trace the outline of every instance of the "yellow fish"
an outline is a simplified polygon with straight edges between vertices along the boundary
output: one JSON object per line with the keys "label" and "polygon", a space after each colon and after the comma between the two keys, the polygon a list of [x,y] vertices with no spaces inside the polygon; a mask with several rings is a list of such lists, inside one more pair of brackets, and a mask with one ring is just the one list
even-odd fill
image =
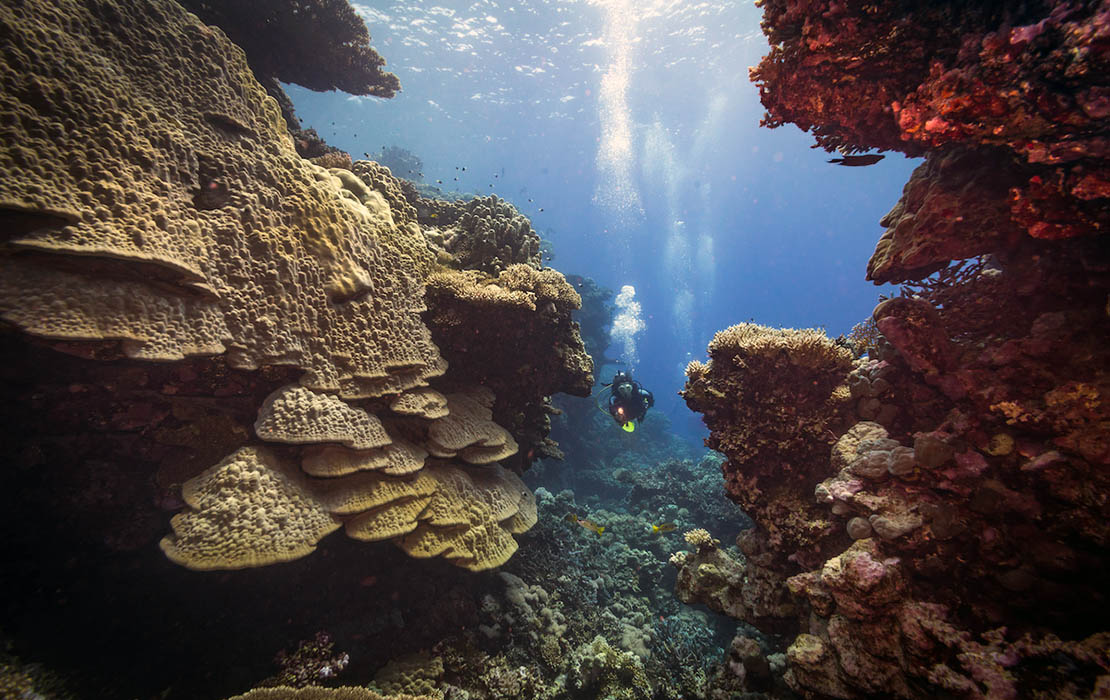
{"label": "yellow fish", "polygon": [[600,526],[593,522],[587,519],[582,519],[573,513],[568,513],[564,518],[569,522],[573,522],[589,530],[596,532],[599,536],[604,532],[605,528],[604,526]]}
{"label": "yellow fish", "polygon": [[658,525],[653,524],[651,525],[652,533],[662,533],[669,532],[673,531],[677,529],[677,525],[672,522],[665,522]]}

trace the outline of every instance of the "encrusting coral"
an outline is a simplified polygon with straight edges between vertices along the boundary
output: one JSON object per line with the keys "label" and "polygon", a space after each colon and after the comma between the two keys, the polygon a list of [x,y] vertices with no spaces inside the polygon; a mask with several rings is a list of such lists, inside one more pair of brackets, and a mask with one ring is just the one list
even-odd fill
{"label": "encrusting coral", "polygon": [[849,393],[844,383],[853,361],[850,353],[816,330],[774,329],[747,322],[717,333],[709,345],[710,363],[692,362],[687,369],[687,382],[682,394],[691,409],[701,412],[712,433],[705,444],[729,457],[723,465],[727,492],[759,526],[769,533],[775,546],[793,551],[819,540],[830,526],[812,502],[812,480],[827,474],[827,452],[830,432],[845,427]]}
{"label": "encrusting coral", "polygon": [[284,687],[259,688],[226,699],[229,700],[441,700],[438,696],[430,695],[411,695],[407,694],[391,695],[383,695],[363,687],[349,686],[330,688],[314,686],[304,688]]}
{"label": "encrusting coral", "polygon": [[[964,258],[1011,246],[1020,235],[1049,241],[1100,234],[1110,225],[1110,178],[1106,173],[1110,136],[1106,127],[1110,98],[1104,78],[1110,68],[1104,41],[1110,20],[1101,2],[1037,2],[1005,7],[932,5],[909,8],[892,5],[863,9],[835,2],[799,3],[788,0],[765,0],[763,25],[775,47],[752,72],[768,114],[763,122],[773,127],[792,122],[815,134],[819,146],[851,152],[875,148],[928,156],[906,187],[903,198],[882,223],[888,227],[869,266],[869,278],[879,282],[922,278],[950,259]],[[933,26],[947,28],[939,37]]]}
{"label": "encrusting coral", "polygon": [[[1110,685],[1105,606],[1108,541],[1104,503],[1110,485],[1110,403],[1105,231],[1107,224],[1106,33],[1110,20],[1104,3],[1069,2],[959,8],[942,4],[913,6],[764,0],[764,27],[775,48],[754,73],[772,126],[790,122],[814,131],[819,146],[848,153],[876,147],[927,156],[882,224],[887,227],[867,272],[874,281],[907,281],[901,293],[875,307],[865,356],[850,366],[830,361],[825,390],[800,397],[792,412],[820,411],[827,425],[777,420],[806,469],[764,447],[760,431],[776,413],[753,392],[793,372],[734,353],[691,365],[686,395],[712,431],[709,444],[728,455],[726,485],[758,525],[737,540],[745,559],[678,553],[680,595],[713,604],[761,627],[782,631],[783,619],[759,619],[751,604],[770,600],[751,593],[758,571],[769,575],[775,591],[785,585],[797,612],[784,643],[786,684],[805,697],[1100,697]],[[769,467],[781,469],[770,487]]]}
{"label": "encrusting coral", "polygon": [[[230,366],[251,369],[277,361],[306,369],[305,385],[350,396],[370,396],[420,385],[443,371],[440,358],[419,318],[422,272],[429,261],[421,235],[395,232],[387,206],[380,196],[363,203],[342,195],[342,183],[297,157],[278,115],[238,53],[220,35],[197,23],[176,6],[156,4],[120,5],[112,40],[99,47],[82,46],[79,33],[67,41],[32,42],[33,33],[21,32],[19,52],[28,62],[8,64],[8,75],[35,83],[35,65],[65,65],[71,79],[85,87],[46,98],[24,121],[4,127],[6,140],[28,144],[27,150],[0,153],[0,169],[25,173],[6,182],[0,201],[6,209],[21,212],[20,225],[7,242],[0,284],[0,312],[7,321],[39,337],[117,344],[122,357],[157,360],[224,353]],[[90,27],[98,22],[77,2],[46,8],[33,3],[5,9],[5,24],[30,27],[63,16]],[[194,62],[192,80],[164,81],[145,65],[176,65],[175,51],[184,44],[204,51],[207,60]],[[103,120],[103,104],[117,104],[119,94],[147,95],[149,114],[139,119]],[[140,52],[132,48],[146,41],[129,35],[147,26],[161,26],[164,38]],[[6,90],[1,97],[5,113],[21,111],[21,90]],[[67,133],[48,138],[51,123],[73,122]],[[271,172],[274,185],[262,185],[251,173]],[[392,293],[366,296],[374,288]]]}
{"label": "encrusting coral", "polygon": [[418,198],[413,202],[420,222],[426,229],[426,235],[438,241],[450,257],[452,265],[462,269],[480,270],[490,275],[496,275],[511,266],[522,264],[537,268],[541,265],[539,236],[532,230],[530,222],[509,202],[494,195],[463,201],[449,201]]}

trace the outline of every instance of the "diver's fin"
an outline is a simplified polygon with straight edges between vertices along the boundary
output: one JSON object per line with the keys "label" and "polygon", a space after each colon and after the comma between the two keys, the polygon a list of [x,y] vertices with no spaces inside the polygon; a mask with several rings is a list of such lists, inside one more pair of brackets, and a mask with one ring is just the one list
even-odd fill
{"label": "diver's fin", "polygon": [[631,433],[635,430],[635,424],[631,421],[623,424],[622,427],[623,431]]}

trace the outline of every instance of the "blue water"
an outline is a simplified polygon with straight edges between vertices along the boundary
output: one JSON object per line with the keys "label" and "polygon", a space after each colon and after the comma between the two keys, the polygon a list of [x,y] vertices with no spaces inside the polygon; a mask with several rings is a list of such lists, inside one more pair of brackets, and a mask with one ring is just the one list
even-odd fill
{"label": "blue water", "polygon": [[[513,202],[554,246],[552,265],[564,273],[586,275],[615,291],[633,285],[645,328],[635,336],[635,374],[657,397],[656,409],[671,418],[675,431],[698,437],[698,422],[677,397],[688,360],[702,358],[714,332],[744,320],[785,327],[823,327],[834,337],[868,316],[881,290],[864,280],[866,263],[881,232],[877,221],[896,201],[916,162],[895,153],[871,167],[849,168],[826,164],[829,154],[809,148],[813,138],[790,126],[774,130],[758,127],[763,110],[747,72],[769,49],[759,29],[760,12],[752,3],[613,0],[589,2],[407,2],[354,4],[369,26],[372,42],[401,80],[403,92],[390,100],[286,87],[304,124],[357,158],[397,145],[424,160],[423,182],[471,193],[495,193]],[[599,377],[607,381],[614,369],[606,366]],[[623,354],[616,344],[608,354]]]}

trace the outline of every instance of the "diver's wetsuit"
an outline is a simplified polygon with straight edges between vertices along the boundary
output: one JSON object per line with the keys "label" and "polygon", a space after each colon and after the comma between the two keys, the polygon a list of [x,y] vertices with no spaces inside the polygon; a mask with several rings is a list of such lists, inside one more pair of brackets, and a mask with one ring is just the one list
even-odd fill
{"label": "diver's wetsuit", "polygon": [[610,387],[610,395],[608,403],[608,409],[610,414],[618,424],[623,425],[632,421],[642,421],[647,409],[654,405],[654,399],[652,393],[645,389],[628,375],[622,372],[617,372]]}

